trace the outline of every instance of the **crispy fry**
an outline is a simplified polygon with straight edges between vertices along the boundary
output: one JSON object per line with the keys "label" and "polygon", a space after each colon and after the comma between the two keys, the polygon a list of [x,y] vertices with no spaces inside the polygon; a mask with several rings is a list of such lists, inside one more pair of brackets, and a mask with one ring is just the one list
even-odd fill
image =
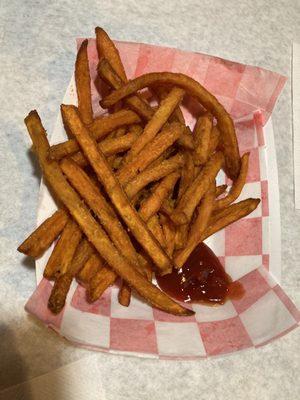
{"label": "crispy fry", "polygon": [[162,84],[166,83],[181,87],[189,94],[197,98],[200,103],[210,112],[216,117],[220,129],[222,133],[221,140],[226,162],[226,172],[231,179],[236,179],[239,173],[240,167],[240,159],[238,145],[233,122],[230,116],[216,98],[197,82],[193,79],[183,74],[167,72],[162,72],[160,73],[149,73],[132,80],[122,87],[108,95],[108,96],[101,101],[101,105],[105,108],[110,107],[123,98],[131,95],[142,88],[151,86],[154,84]]}
{"label": "crispy fry", "polygon": [[82,43],[79,49],[76,60],[75,67],[75,76],[76,88],[78,100],[78,109],[84,124],[88,124],[92,123],[93,119],[93,115],[91,95],[90,78],[88,58],[87,51],[88,44],[88,40],[86,38]]}
{"label": "crispy fry", "polygon": [[157,214],[153,214],[149,219],[147,223],[147,226],[148,228],[157,239],[161,246],[165,249],[167,248],[167,246],[164,234],[160,223],[159,218]]}
{"label": "crispy fry", "polygon": [[103,230],[90,213],[88,209],[82,202],[80,198],[67,182],[62,173],[58,165],[55,161],[48,161],[49,144],[46,137],[46,133],[42,125],[39,117],[36,111],[32,111],[25,119],[26,126],[31,137],[42,169],[46,180],[51,186],[58,198],[64,203],[87,237],[93,244],[98,252],[102,254],[112,268],[124,279],[143,297],[154,306],[167,312],[179,315],[192,315],[193,311],[186,309],[175,302],[145,279],[142,275],[138,273],[132,265],[123,257],[118,252],[112,244]]}
{"label": "crispy fry", "polygon": [[228,186],[225,184],[221,185],[216,187],[216,198],[217,198],[225,192],[226,192]]}
{"label": "crispy fry", "polygon": [[169,117],[182,99],[184,95],[184,91],[182,89],[174,87],[165,99],[161,103],[159,107],[156,111],[152,118],[147,124],[143,132],[139,137],[125,157],[125,162],[128,163],[132,161],[150,141],[152,141],[163,126],[167,122]]}
{"label": "crispy fry", "polygon": [[67,212],[61,209],[55,212],[52,216],[48,218],[18,247],[18,251],[32,257],[37,258],[41,256],[49,247],[60,234],[64,228],[68,220],[68,216]]}
{"label": "crispy fry", "polygon": [[216,201],[214,206],[215,210],[220,209],[229,205],[236,200],[239,196],[245,184],[248,170],[249,158],[250,153],[246,153],[242,156],[241,161],[241,167],[240,172],[238,178],[234,181],[230,190],[227,196],[223,198]]}
{"label": "crispy fry", "polygon": [[194,161],[191,152],[187,151],[186,150],[183,154],[185,163],[184,166],[181,171],[181,177],[179,187],[178,196],[178,200],[180,199],[183,194],[192,182],[193,182],[195,175]]}
{"label": "crispy fry", "polygon": [[186,244],[184,248],[176,254],[174,259],[176,268],[181,268],[192,252],[199,243],[204,232],[208,225],[210,217],[212,211],[214,206],[215,194],[216,187],[214,181],[203,198],[203,199],[198,207],[198,214],[195,220],[191,226],[188,239]]}
{"label": "crispy fry", "polygon": [[68,269],[68,273],[73,276],[75,276],[79,274],[85,263],[88,259],[95,251],[94,247],[92,246],[86,238],[83,238],[77,247],[73,258],[71,264]]}
{"label": "crispy fry", "polygon": [[108,267],[99,256],[95,261],[97,264],[97,271],[94,276],[92,276],[89,282],[87,289],[87,298],[89,302],[93,302],[100,298],[106,289],[114,283],[117,277],[116,273]]}
{"label": "crispy fry", "polygon": [[151,168],[150,166],[144,171],[136,176],[132,181],[127,184],[125,188],[125,192],[130,200],[141,190],[147,185],[152,182],[158,181],[158,180],[179,169],[183,165],[184,161],[183,157],[180,153],[170,158]]}
{"label": "crispy fry", "polygon": [[189,229],[189,224],[183,224],[176,227],[175,242],[175,250],[181,249],[181,248],[185,247],[187,240]]}
{"label": "crispy fry", "polygon": [[53,251],[46,265],[44,272],[44,277],[50,279],[58,276],[67,272],[69,266],[72,260],[76,249],[79,243],[82,236],[81,231],[76,223],[71,219],[69,219],[58,241],[55,246]]}
{"label": "crispy fry", "polygon": [[[98,146],[104,155],[108,157],[127,150],[130,148],[137,138],[139,136],[134,132],[130,132],[120,137],[112,138],[107,138],[102,141],[98,143]],[[70,158],[77,163],[81,168],[89,164],[81,151],[79,151],[71,156]]]}
{"label": "crispy fry", "polygon": [[139,154],[139,157],[134,158],[132,161],[125,164],[120,169],[117,174],[117,178],[122,185],[125,185],[139,173],[145,170],[149,165],[163,154],[181,135],[183,131],[184,126],[178,123],[172,123],[163,129],[152,141],[147,143],[144,147]]}
{"label": "crispy fry", "polygon": [[73,106],[62,106],[63,113],[70,129],[78,141],[86,157],[89,161],[95,172],[99,180],[103,185],[108,195],[120,216],[124,221],[137,240],[153,260],[162,274],[168,273],[172,268],[172,263],[148,229],[146,225],[139,216],[128,200],[113,172],[109,166],[105,158],[98,148],[95,141],[81,121],[76,108]]}
{"label": "crispy fry", "polygon": [[207,161],[209,156],[209,152],[210,138],[212,127],[212,114],[207,113],[199,117],[194,128],[194,140],[195,144],[194,161],[196,165],[204,165]]}
{"label": "crispy fry", "polygon": [[159,210],[161,206],[163,201],[167,198],[173,189],[179,177],[180,176],[178,172],[174,172],[164,177],[161,181],[146,200],[142,203],[139,210],[139,214],[143,220],[147,222],[149,218]]}
{"label": "crispy fry", "polygon": [[[96,118],[92,124],[89,127],[90,132],[92,132],[94,139],[98,141],[103,138],[109,133],[121,126],[134,124],[140,122],[139,118],[133,111],[127,110],[121,110],[108,116]],[[56,144],[51,146],[49,153],[51,159],[55,160],[59,160],[64,157],[76,153],[79,149],[79,145],[75,139],[70,139],[66,141],[58,144]]]}
{"label": "crispy fry", "polygon": [[167,252],[170,258],[172,258],[175,247],[175,238],[176,232],[175,227],[171,220],[167,217],[161,213],[160,218],[162,228],[166,242],[166,243]]}
{"label": "crispy fry", "polygon": [[119,291],[118,298],[119,303],[124,306],[127,307],[130,305],[131,293],[131,289],[128,285],[124,280],[122,280],[121,287]]}
{"label": "crispy fry", "polygon": [[203,196],[206,192],[213,181],[215,180],[216,176],[223,164],[224,158],[222,152],[218,152],[213,155],[205,165],[193,182],[184,193],[181,198],[176,208],[171,216],[172,221],[178,225],[188,223],[191,219],[194,211]]}
{"label": "crispy fry", "polygon": [[189,150],[193,150],[194,148],[194,144],[192,134],[189,127],[185,127],[185,129],[183,133],[179,138],[177,143],[185,149]]}
{"label": "crispy fry", "polygon": [[73,278],[73,276],[67,273],[64,273],[58,277],[55,282],[50,295],[48,302],[48,308],[55,314],[56,314],[60,313],[63,308],[64,307],[67,294],[69,291]]}
{"label": "crispy fry", "polygon": [[98,255],[94,253],[88,258],[83,267],[77,275],[77,278],[81,284],[88,284],[90,280],[96,273],[98,271],[99,263],[98,261],[99,259]]}
{"label": "crispy fry", "polygon": [[134,265],[138,265],[138,260],[136,251],[126,231],[118,220],[117,216],[112,208],[108,203],[98,188],[88,176],[77,164],[70,160],[64,159],[61,163],[62,170],[72,185],[78,192],[88,205],[93,211],[112,240],[114,244],[121,254],[125,257]]}
{"label": "crispy fry", "polygon": [[[147,121],[151,119],[155,111],[143,98],[138,95],[134,95],[124,99],[125,103],[129,108],[135,112],[141,117]],[[106,58],[102,58],[99,63],[97,69],[98,73],[105,82],[109,84],[112,88],[117,89],[121,87],[125,83],[118,75],[113,69]]]}
{"label": "crispy fry", "polygon": [[213,126],[211,131],[209,149],[209,155],[212,155],[217,149],[219,142],[221,134],[220,131],[217,126]]}
{"label": "crispy fry", "polygon": [[104,30],[99,27],[95,28],[96,39],[96,43],[99,59],[105,57],[108,61],[112,67],[124,82],[127,82],[127,78],[126,75],[125,70],[120,57],[119,52],[113,42]]}

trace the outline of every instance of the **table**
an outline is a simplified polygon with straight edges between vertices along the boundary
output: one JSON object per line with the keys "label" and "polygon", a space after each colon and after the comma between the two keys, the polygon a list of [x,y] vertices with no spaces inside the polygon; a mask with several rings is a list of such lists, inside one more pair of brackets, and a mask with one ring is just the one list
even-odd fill
{"label": "table", "polygon": [[69,81],[74,62],[75,38],[92,36],[95,25],[103,26],[114,39],[158,44],[206,53],[241,62],[260,66],[286,75],[289,79],[273,112],[273,118],[279,175],[282,228],[282,287],[299,308],[300,304],[300,275],[297,269],[300,257],[300,212],[294,210],[291,108],[291,45],[293,40],[300,41],[300,2],[296,0],[256,0],[252,1],[216,0],[149,1],[117,0],[76,2],[69,0],[44,1],[38,0],[2,0],[0,20],[0,92],[2,96],[1,109],[0,166],[1,198],[0,221],[0,397],[3,389],[40,375],[85,357],[88,368],[90,355],[97,368],[94,379],[101,382],[103,399],[219,399],[296,399],[300,388],[298,373],[300,363],[299,350],[300,330],[296,329],[288,335],[258,350],[249,350],[222,358],[194,361],[159,361],[98,353],[76,348],[58,337],[24,312],[24,303],[35,287],[34,265],[15,251],[18,245],[35,224],[39,185],[39,173],[34,159],[29,151],[30,142],[23,123],[24,116],[34,107],[38,110],[47,129],[51,132],[62,97]]}

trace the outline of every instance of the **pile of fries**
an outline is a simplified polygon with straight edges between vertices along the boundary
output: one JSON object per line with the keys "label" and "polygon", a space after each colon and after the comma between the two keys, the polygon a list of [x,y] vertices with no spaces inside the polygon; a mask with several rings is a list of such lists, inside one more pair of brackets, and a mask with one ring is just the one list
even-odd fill
{"label": "pile of fries", "polygon": [[[35,258],[40,257],[52,243],[56,242],[44,271],[44,277],[55,281],[48,305],[51,311],[57,314],[62,310],[72,280],[76,279],[85,286],[88,301],[93,302],[100,298],[104,291],[120,277],[122,281],[119,293],[119,303],[127,307],[130,302],[131,290],[135,291],[153,306],[169,313],[185,316],[194,313],[174,301],[151,282],[153,273],[164,275],[176,268],[181,268],[197,245],[211,235],[253,211],[259,203],[260,199],[249,199],[233,204],[240,194],[246,179],[249,153],[240,156],[232,119],[215,97],[193,79],[183,74],[167,72],[146,74],[129,81],[114,43],[103,29],[96,27],[96,40],[99,57],[98,74],[109,92],[99,103],[109,111],[106,115],[94,118],[91,99],[91,86],[87,52],[88,40],[83,41],[77,55],[75,66],[75,76],[78,106],[62,105],[61,110],[64,126],[71,140],[50,146],[43,126],[37,112],[32,110],[24,120],[46,181],[60,205],[59,209],[36,229],[18,248],[20,252]],[[192,133],[186,124],[180,106],[187,95],[195,98],[203,108]],[[222,168],[233,182],[228,194],[226,185],[216,187],[215,178]],[[149,93],[156,103],[149,102]]]}

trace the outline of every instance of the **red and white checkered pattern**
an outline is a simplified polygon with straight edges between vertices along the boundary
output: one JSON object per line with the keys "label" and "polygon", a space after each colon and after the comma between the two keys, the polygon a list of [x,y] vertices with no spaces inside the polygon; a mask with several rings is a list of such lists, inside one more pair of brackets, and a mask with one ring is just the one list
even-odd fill
{"label": "red and white checkered pattern", "polygon": [[[93,304],[86,303],[85,289],[73,282],[65,308],[59,316],[53,316],[46,307],[52,284],[43,278],[26,305],[26,310],[70,340],[86,347],[114,353],[130,354],[145,357],[176,358],[185,359],[224,354],[255,346],[260,346],[288,332],[299,324],[300,313],[269,273],[270,248],[273,232],[269,233],[269,201],[267,159],[268,150],[265,145],[263,126],[271,114],[275,102],[285,82],[285,78],[275,73],[251,66],[247,66],[210,56],[143,44],[116,42],[129,78],[148,72],[166,70],[186,73],[193,77],[214,93],[236,120],[235,124],[241,152],[250,151],[250,164],[247,182],[239,199],[256,196],[262,199],[260,206],[252,214],[219,232],[207,240],[207,244],[213,249],[234,281],[241,282],[245,290],[244,298],[233,300],[220,307],[210,307],[203,305],[192,305],[195,315],[187,318],[173,316],[153,308],[136,296],[132,297],[130,307],[126,308],[119,305],[116,287],[109,288],[99,300]],[[92,91],[94,111],[99,115],[99,96],[95,84],[97,56],[94,40],[90,40],[88,49],[92,79]],[[45,209],[49,195],[42,186],[41,207]],[[75,92],[72,83],[69,88],[69,97],[74,100]],[[220,183],[226,181],[223,173],[217,178]],[[52,139],[63,139],[61,133]]]}

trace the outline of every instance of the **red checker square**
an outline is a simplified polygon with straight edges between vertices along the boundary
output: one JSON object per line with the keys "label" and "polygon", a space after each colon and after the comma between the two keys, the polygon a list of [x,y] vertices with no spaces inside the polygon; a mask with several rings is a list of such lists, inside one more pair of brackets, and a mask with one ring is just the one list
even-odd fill
{"label": "red checker square", "polygon": [[273,289],[273,290],[276,294],[296,321],[299,322],[300,320],[300,312],[290,299],[278,284]]}
{"label": "red checker square", "polygon": [[247,218],[235,222],[235,223],[229,226],[225,230],[225,252],[226,256],[258,255],[262,254],[262,223],[261,218]]}
{"label": "red checker square", "polygon": [[64,312],[65,308],[57,315],[53,314],[48,307],[48,300],[50,296],[53,287],[49,281],[43,278],[34,292],[28,301],[25,306],[26,311],[27,311],[34,315],[39,319],[43,321],[47,325],[49,325],[58,329],[60,328],[62,319]]}
{"label": "red checker square", "polygon": [[261,113],[262,112],[255,112],[254,115],[254,120],[256,129],[258,144],[260,146],[264,146],[265,144],[264,134],[263,129],[263,117]]}
{"label": "red checker square", "polygon": [[153,46],[143,45],[140,49],[135,72],[135,76],[141,75],[145,73],[166,71],[172,69],[173,62],[176,49],[161,47],[154,48]]}
{"label": "red checker square", "polygon": [[236,351],[244,349],[253,345],[252,342],[239,317],[235,317],[228,319],[219,321],[200,323],[198,324],[200,332],[206,351],[208,355],[217,355]]}
{"label": "red checker square", "polygon": [[[153,312],[154,320],[158,321],[167,322],[177,322],[181,323],[188,322],[195,322],[196,320],[194,315],[185,317],[182,317],[167,313],[155,308],[153,308]],[[179,303],[184,307],[190,309],[192,309],[192,305],[181,302],[177,302]]]}
{"label": "red checker square", "polygon": [[152,353],[157,354],[157,343],[156,338],[155,325],[153,321],[148,321],[129,319],[123,319],[111,318],[110,327],[110,348],[117,350],[139,352],[148,353]]}
{"label": "red checker square", "polygon": [[257,147],[257,139],[256,135],[254,122],[253,119],[248,119],[246,120],[237,122],[235,125],[236,133],[238,141],[240,152],[244,152],[249,149],[253,149],[253,148]]}
{"label": "red checker square", "polygon": [[268,181],[266,180],[262,181],[261,182],[261,198],[262,212],[262,216],[269,216],[269,211],[268,192]]}
{"label": "red checker square", "polygon": [[237,300],[231,300],[238,313],[241,313],[246,310],[270,290],[270,286],[268,285],[266,281],[258,271],[259,270],[254,270],[240,279],[239,280],[243,287],[245,291],[243,297]]}
{"label": "red checker square", "polygon": [[71,301],[71,306],[83,312],[93,313],[94,314],[106,316],[110,316],[111,302],[111,288],[108,288],[101,297],[101,298],[96,301],[92,303],[89,303],[86,298],[86,290],[82,285],[78,285],[75,291]]}
{"label": "red checker square", "polygon": [[178,73],[182,73],[187,74],[187,72],[189,69],[190,63],[192,62],[193,58],[193,56],[191,55],[187,55],[187,53],[183,51],[177,49],[174,55],[174,56],[172,68],[172,72]]}
{"label": "red checker square", "polygon": [[249,104],[246,102],[242,102],[238,100],[235,99],[232,106],[231,111],[231,116],[236,119],[237,119],[250,114],[254,112],[258,108],[253,105]]}
{"label": "red checker square", "polygon": [[219,94],[227,97],[234,98],[238,89],[240,82],[244,72],[245,66],[240,64],[227,61],[221,59],[215,58],[214,62],[210,62],[207,71],[205,82],[205,87],[214,94]]}
{"label": "red checker square", "polygon": [[265,254],[263,255],[262,256],[262,262],[264,267],[268,270],[269,270],[269,254]]}
{"label": "red checker square", "polygon": [[205,80],[206,75],[210,59],[211,58],[205,55],[196,53],[195,55],[194,53],[190,61],[186,74],[191,77],[197,81],[201,83],[203,83]]}
{"label": "red checker square", "polygon": [[259,153],[259,149],[257,148],[253,149],[250,149],[249,165],[248,169],[247,182],[251,182],[260,181],[260,166]]}
{"label": "red checker square", "polygon": [[230,113],[233,104],[233,100],[232,98],[220,95],[216,95],[216,97],[220,103],[221,103],[228,113]]}

